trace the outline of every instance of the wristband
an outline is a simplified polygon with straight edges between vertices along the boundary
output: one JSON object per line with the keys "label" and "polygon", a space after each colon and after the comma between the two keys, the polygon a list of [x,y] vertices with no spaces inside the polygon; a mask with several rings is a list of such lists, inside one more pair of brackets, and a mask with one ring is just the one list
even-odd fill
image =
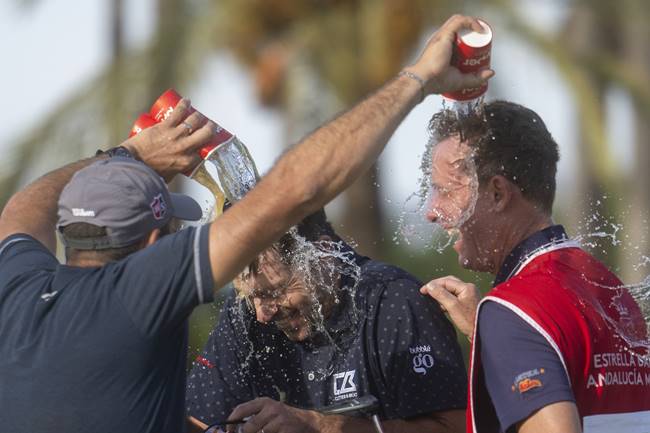
{"label": "wristband", "polygon": [[399,76],[405,76],[417,82],[420,86],[421,98],[420,102],[424,101],[425,95],[425,81],[421,77],[414,73],[410,71],[406,70],[402,70],[398,75]]}
{"label": "wristband", "polygon": [[102,149],[97,150],[96,155],[97,156],[104,154],[106,154],[109,158],[117,156],[118,157],[122,157],[126,158],[135,159],[132,153],[128,149],[123,146],[119,146],[108,149],[107,151],[100,150]]}

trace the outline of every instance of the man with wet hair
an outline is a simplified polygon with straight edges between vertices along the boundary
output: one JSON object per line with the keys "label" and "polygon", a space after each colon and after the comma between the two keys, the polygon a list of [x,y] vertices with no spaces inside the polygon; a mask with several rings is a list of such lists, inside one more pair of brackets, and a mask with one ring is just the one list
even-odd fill
{"label": "man with wet hair", "polygon": [[[251,192],[209,226],[191,228],[167,235],[172,218],[197,219],[200,208],[189,198],[170,194],[164,181],[191,170],[201,161],[197,151],[215,137],[217,126],[197,113],[189,114],[190,101],[182,100],[167,120],[144,131],[101,156],[75,162],[48,173],[12,196],[0,215],[0,427],[6,432],[183,432],[187,317],[197,304],[211,302],[213,294],[230,281],[263,250],[282,236],[290,227],[331,200],[371,166],[400,122],[426,95],[479,86],[494,74],[490,71],[464,75],[450,65],[454,36],[462,28],[482,29],[477,19],[455,15],[432,36],[418,60],[360,103],[305,138],[283,156]],[[68,248],[69,263],[61,265],[55,257],[57,230]]]}
{"label": "man with wet hair", "polygon": [[556,168],[559,157],[558,147],[540,117],[530,109],[510,102],[496,101],[485,105],[482,111],[466,116],[446,110],[435,114],[430,124],[432,133],[438,140],[431,153],[431,177],[433,192],[428,218],[458,235],[454,246],[461,265],[469,269],[495,274],[494,287],[482,301],[476,287],[453,276],[435,279],[421,289],[439,302],[459,328],[473,341],[469,387],[468,432],[541,432],[550,433],[585,432],[646,431],[650,417],[650,364],[646,348],[633,347],[629,341],[647,341],[645,322],[638,306],[615,275],[568,237],[563,227],[554,224],[551,216],[556,187]]}
{"label": "man with wet hair", "polygon": [[212,424],[256,415],[243,426],[244,431],[285,432],[374,432],[370,419],[340,415],[324,415],[317,411],[336,404],[344,404],[369,395],[377,397],[379,414],[387,431],[414,432],[460,432],[464,430],[466,399],[466,372],[455,331],[435,302],[419,294],[421,283],[404,270],[358,255],[336,235],[322,210],[301,221],[295,232],[288,233],[277,243],[259,255],[235,281],[237,293],[229,296],[202,355],[196,359],[188,381],[187,410],[194,424],[204,429]]}

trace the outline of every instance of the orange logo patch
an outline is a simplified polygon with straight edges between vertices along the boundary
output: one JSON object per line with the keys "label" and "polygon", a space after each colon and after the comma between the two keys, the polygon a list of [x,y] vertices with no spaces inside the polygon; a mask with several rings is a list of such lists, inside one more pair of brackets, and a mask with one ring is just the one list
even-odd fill
{"label": "orange logo patch", "polygon": [[523,393],[535,388],[541,387],[542,386],[542,382],[540,380],[536,379],[528,379],[528,378],[523,380],[518,383],[518,389],[520,393]]}
{"label": "orange logo patch", "polygon": [[542,382],[538,377],[545,373],[545,369],[543,368],[536,369],[530,370],[520,374],[516,377],[511,388],[514,393],[517,389],[521,395],[522,394],[532,389],[539,388],[543,386]]}

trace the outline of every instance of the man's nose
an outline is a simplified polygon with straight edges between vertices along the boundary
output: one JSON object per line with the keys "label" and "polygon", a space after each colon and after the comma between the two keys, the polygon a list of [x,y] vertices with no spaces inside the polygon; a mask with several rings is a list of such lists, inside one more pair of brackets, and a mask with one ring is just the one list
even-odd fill
{"label": "man's nose", "polygon": [[434,223],[438,222],[439,216],[438,211],[431,206],[430,206],[427,212],[426,217],[430,222]]}
{"label": "man's nose", "polygon": [[267,323],[271,321],[277,312],[278,308],[276,302],[272,301],[263,301],[256,306],[256,320],[262,323]]}
{"label": "man's nose", "polygon": [[430,199],[428,209],[426,214],[426,218],[433,223],[439,223],[441,215],[438,201],[435,196]]}

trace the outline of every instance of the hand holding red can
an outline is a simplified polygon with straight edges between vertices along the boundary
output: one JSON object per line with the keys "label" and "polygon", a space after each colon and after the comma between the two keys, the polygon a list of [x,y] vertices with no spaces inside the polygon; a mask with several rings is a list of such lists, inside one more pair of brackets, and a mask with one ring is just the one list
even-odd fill
{"label": "hand holding red can", "polygon": [[[492,31],[490,27],[484,20],[477,19],[482,28],[481,32],[466,28],[459,30],[456,34],[456,39],[452,56],[451,65],[455,67],[462,73],[476,73],[490,67],[491,61]],[[458,101],[466,101],[475,99],[481,96],[487,91],[488,86],[487,82],[478,87],[462,89],[457,91],[443,93],[443,96],[448,99]]]}
{"label": "hand holding red can", "polygon": [[[156,122],[160,122],[167,118],[171,113],[176,105],[182,98],[175,90],[169,89],[162,94],[154,103],[151,108],[149,114]],[[233,137],[231,133],[218,125],[215,131],[215,137],[206,145],[199,150],[199,153],[202,159],[206,159],[218,146],[225,143]],[[191,114],[197,111],[192,106],[187,113]]]}

